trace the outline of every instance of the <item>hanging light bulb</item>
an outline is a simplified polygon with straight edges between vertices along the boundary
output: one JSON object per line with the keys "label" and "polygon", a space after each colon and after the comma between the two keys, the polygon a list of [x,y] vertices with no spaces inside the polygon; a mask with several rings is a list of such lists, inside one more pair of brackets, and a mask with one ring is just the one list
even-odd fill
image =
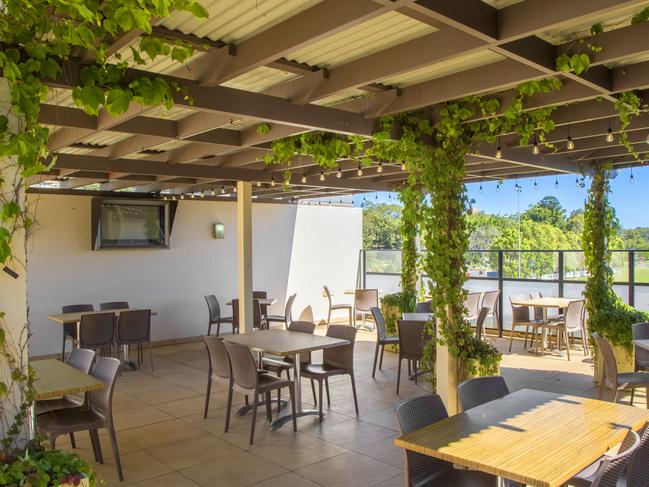
{"label": "hanging light bulb", "polygon": [[205,196],[204,190],[201,190],[200,197],[202,198],[206,197]]}
{"label": "hanging light bulb", "polygon": [[403,162],[401,164],[401,170],[404,171],[406,170],[406,164],[407,163]]}
{"label": "hanging light bulb", "polygon": [[500,192],[500,182],[497,182],[496,188],[496,192]]}
{"label": "hanging light bulb", "polygon": [[222,193],[220,194],[225,194],[226,192],[224,186],[222,186],[220,192]]}
{"label": "hanging light bulb", "polygon": [[580,177],[576,176],[575,184],[578,189],[580,186],[579,178]]}
{"label": "hanging light bulb", "polygon": [[167,201],[165,200],[167,200],[167,196],[165,194],[163,197],[163,200]]}
{"label": "hanging light bulb", "polygon": [[502,159],[503,155],[502,153],[501,146],[498,146],[496,151],[495,156],[498,159]]}
{"label": "hanging light bulb", "polygon": [[275,182],[274,177],[271,177],[271,187],[274,187],[275,186]]}
{"label": "hanging light bulb", "polygon": [[567,144],[566,146],[568,150],[573,150],[575,147],[574,141],[572,140],[571,136],[568,136],[567,139]]}
{"label": "hanging light bulb", "polygon": [[256,183],[257,187],[261,187],[262,185],[263,184],[259,181]]}
{"label": "hanging light bulb", "polygon": [[558,179],[555,175],[555,190],[559,190],[559,184]]}
{"label": "hanging light bulb", "polygon": [[610,143],[614,141],[614,136],[611,128],[609,125],[606,136],[606,142]]}
{"label": "hanging light bulb", "polygon": [[192,192],[190,196],[191,196],[191,199],[195,199],[195,194]]}
{"label": "hanging light bulb", "polygon": [[480,183],[479,189],[479,193],[481,193],[482,195],[483,191],[483,186],[481,181]]}
{"label": "hanging light bulb", "polygon": [[215,196],[215,191],[213,187],[211,189],[211,196]]}
{"label": "hanging light bulb", "polygon": [[358,176],[362,176],[363,174],[362,166],[359,163],[357,173]]}
{"label": "hanging light bulb", "polygon": [[176,198],[175,194],[173,194],[171,199],[174,201],[176,200]]}
{"label": "hanging light bulb", "polygon": [[635,181],[633,173],[633,169],[631,166],[631,171],[629,181],[632,185]]}
{"label": "hanging light bulb", "polygon": [[382,162],[379,162],[377,168],[377,172],[382,174],[383,170]]}
{"label": "hanging light bulb", "polygon": [[180,195],[180,199],[183,200],[184,198],[184,193],[181,193]]}
{"label": "hanging light bulb", "polygon": [[323,173],[322,170],[319,177],[320,181],[324,181],[325,179],[324,171]]}
{"label": "hanging light bulb", "polygon": [[532,153],[537,156],[540,152],[540,148],[536,139],[535,138],[532,149]]}
{"label": "hanging light bulb", "polygon": [[341,166],[339,166],[336,176],[338,179],[342,178],[342,171]]}
{"label": "hanging light bulb", "polygon": [[307,178],[305,174],[303,174],[301,178],[301,183],[304,184],[307,182]]}
{"label": "hanging light bulb", "polygon": [[233,187],[233,192],[236,193],[237,193],[237,187],[236,183]]}
{"label": "hanging light bulb", "polygon": [[536,181],[537,180],[534,180],[533,189],[536,191],[538,191],[538,185]]}

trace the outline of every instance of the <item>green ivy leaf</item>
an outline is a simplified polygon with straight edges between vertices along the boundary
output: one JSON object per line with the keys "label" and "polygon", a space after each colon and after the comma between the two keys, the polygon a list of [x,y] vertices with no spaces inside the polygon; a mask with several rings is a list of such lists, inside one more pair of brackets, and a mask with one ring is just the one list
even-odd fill
{"label": "green ivy leaf", "polygon": [[128,90],[116,88],[108,91],[106,95],[105,107],[106,107],[107,112],[114,116],[120,115],[126,112],[132,99],[132,93]]}
{"label": "green ivy leaf", "polygon": [[603,33],[604,30],[603,25],[600,21],[599,23],[593,24],[590,29],[590,35],[593,36]]}
{"label": "green ivy leaf", "polygon": [[556,61],[556,65],[558,70],[562,72],[569,72],[571,68],[571,57],[566,54],[563,54],[557,58]]}
{"label": "green ivy leaf", "polygon": [[73,90],[73,99],[76,105],[82,108],[87,113],[91,115],[98,115],[100,106],[105,102],[105,94],[100,88],[91,85],[87,85],[82,87],[75,87]]}
{"label": "green ivy leaf", "polygon": [[647,7],[644,9],[639,13],[632,17],[631,23],[634,24],[645,22],[649,19],[649,7]]}
{"label": "green ivy leaf", "polygon": [[209,14],[205,8],[201,4],[197,2],[190,2],[182,9],[191,13],[198,18],[208,18]]}

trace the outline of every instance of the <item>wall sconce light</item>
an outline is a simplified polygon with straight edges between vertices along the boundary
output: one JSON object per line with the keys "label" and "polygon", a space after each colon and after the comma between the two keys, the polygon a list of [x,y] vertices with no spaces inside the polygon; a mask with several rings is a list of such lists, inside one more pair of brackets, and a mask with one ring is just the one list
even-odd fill
{"label": "wall sconce light", "polygon": [[225,233],[225,227],[223,223],[215,223],[214,226],[214,238],[217,239],[224,239]]}

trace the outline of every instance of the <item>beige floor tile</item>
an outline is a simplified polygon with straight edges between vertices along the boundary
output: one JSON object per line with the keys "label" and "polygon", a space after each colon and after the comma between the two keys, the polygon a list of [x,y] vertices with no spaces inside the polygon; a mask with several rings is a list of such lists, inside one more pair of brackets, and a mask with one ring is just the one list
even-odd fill
{"label": "beige floor tile", "polygon": [[348,452],[312,465],[299,469],[295,473],[321,485],[328,487],[346,487],[350,486],[359,487],[371,486],[396,476],[400,473],[399,469],[373,459],[354,452]]}
{"label": "beige floor tile", "polygon": [[403,475],[402,474],[384,481],[378,483],[373,486],[374,487],[403,487],[404,483]]}
{"label": "beige floor tile", "polygon": [[[205,397],[201,395],[185,399],[157,404],[156,407],[166,413],[176,417],[184,417],[194,415],[200,413],[202,414],[204,410]],[[215,411],[226,407],[226,401],[211,396],[209,406],[209,411]]]}
{"label": "beige floor tile", "polygon": [[[68,441],[57,441],[57,447],[67,451],[73,452],[78,454],[89,461],[94,462],[94,457],[90,440],[87,432],[80,432],[75,434],[76,445],[77,449],[73,449]],[[120,455],[131,453],[141,449],[139,446],[117,433],[117,442]],[[101,430],[100,435],[101,450],[104,459],[113,458],[113,452],[109,436]],[[65,439],[69,438],[66,435]],[[59,437],[62,439],[65,437]]]}
{"label": "beige floor tile", "polygon": [[195,436],[175,441],[147,449],[145,451],[160,461],[165,463],[174,469],[178,470],[211,461],[241,452],[242,450],[208,433],[205,433],[199,436]]}
{"label": "beige floor tile", "polygon": [[113,414],[116,428],[119,431],[139,427],[171,419],[173,417],[152,406],[148,406]]}
{"label": "beige floor tile", "polygon": [[114,394],[113,399],[113,412],[116,414],[133,410],[139,408],[149,406],[148,404],[127,394],[122,393],[120,394]]}
{"label": "beige floor tile", "polygon": [[[371,423],[358,420],[353,420],[348,422],[325,426],[315,433],[315,436],[323,440],[348,449],[360,448],[367,445],[389,437],[395,437],[397,433],[393,430],[382,427]],[[314,431],[306,431],[307,434],[314,435]]]}
{"label": "beige floor tile", "polygon": [[253,447],[250,452],[265,459],[290,470],[294,470],[326,459],[346,452],[348,450],[339,446],[314,438],[305,434],[299,434],[288,439],[280,441],[271,445],[257,447]]}
{"label": "beige floor tile", "polygon": [[400,469],[403,467],[403,460],[402,449],[394,445],[394,437],[388,437],[388,438],[357,448],[354,451],[391,465]]}
{"label": "beige floor tile", "polygon": [[197,392],[172,384],[167,383],[167,384],[160,388],[150,389],[140,392],[135,392],[131,394],[131,396],[150,405],[155,405],[198,396]]}
{"label": "beige floor tile", "polygon": [[135,483],[133,487],[195,487],[198,485],[184,476],[177,472],[176,472]]}
{"label": "beige floor tile", "polygon": [[[163,475],[171,472],[172,468],[154,458],[150,455],[143,451],[139,451],[128,454],[121,455],[121,460],[125,482],[131,484],[144,480]],[[123,485],[118,481],[116,467],[113,459],[105,459],[104,465],[94,464],[95,471],[99,481],[104,481],[106,486],[110,487]]]}
{"label": "beige floor tile", "polygon": [[196,428],[179,419],[174,419],[126,430],[121,433],[121,436],[132,442],[142,448],[147,448],[201,435],[204,432]]}
{"label": "beige floor tile", "polygon": [[181,473],[203,487],[214,487],[219,486],[238,487],[251,485],[287,473],[285,469],[247,452],[241,453],[210,462],[198,465],[182,470]]}
{"label": "beige floor tile", "polygon": [[317,487],[317,484],[309,480],[294,473],[288,473],[254,484],[254,487]]}

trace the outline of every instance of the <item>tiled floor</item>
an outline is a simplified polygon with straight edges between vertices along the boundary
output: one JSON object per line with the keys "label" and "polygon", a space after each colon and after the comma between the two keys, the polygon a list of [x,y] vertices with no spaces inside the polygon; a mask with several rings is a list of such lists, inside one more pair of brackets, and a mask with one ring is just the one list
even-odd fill
{"label": "tiled floor", "polygon": [[[223,386],[214,383],[209,416],[204,420],[202,413],[208,366],[207,356],[202,342],[155,348],[155,375],[147,369],[123,373],[118,379],[114,402],[118,439],[125,476],[124,483],[118,483],[108,436],[101,434],[105,465],[95,465],[98,476],[106,485],[183,487],[188,486],[293,486],[387,486],[402,486],[401,453],[391,442],[398,432],[391,408],[401,399],[426,392],[429,386],[422,380],[418,386],[403,379],[400,396],[395,395],[396,354],[386,353],[382,370],[372,380],[371,372],[374,344],[374,334],[361,332],[356,345],[355,360],[360,416],[355,415],[348,377],[335,378],[331,383],[332,404],[323,423],[312,417],[298,419],[298,433],[293,432],[289,424],[277,431],[271,431],[262,407],[259,414],[254,446],[248,444],[250,417],[232,416],[230,433],[223,432],[226,396]],[[516,342],[513,353],[505,355],[501,371],[512,390],[526,387],[585,396],[596,395],[591,362],[576,350],[569,363],[565,357],[551,356],[538,357],[522,350],[522,342]],[[88,459],[93,459],[87,435],[79,433],[76,451]],[[306,407],[312,403],[310,387],[302,392]],[[504,352],[508,343],[503,339],[496,339],[497,344]],[[61,437],[60,448],[71,448],[65,439]],[[644,397],[640,396],[638,403],[644,407]],[[239,404],[243,398],[234,396]],[[314,353],[315,362],[321,357]]]}

